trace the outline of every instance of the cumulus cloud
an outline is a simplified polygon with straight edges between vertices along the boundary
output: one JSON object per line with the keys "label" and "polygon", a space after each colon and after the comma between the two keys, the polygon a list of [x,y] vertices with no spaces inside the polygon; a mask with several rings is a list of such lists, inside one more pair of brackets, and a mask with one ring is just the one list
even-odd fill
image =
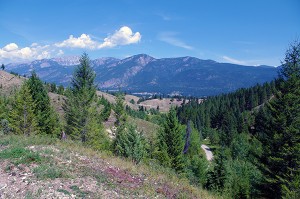
{"label": "cumulus cloud", "polygon": [[9,43],[11,44],[6,44],[8,45],[4,46],[3,50],[8,52],[13,51],[19,48],[18,47],[15,43]]}
{"label": "cumulus cloud", "polygon": [[191,46],[187,44],[174,36],[176,36],[176,33],[172,32],[163,32],[165,33],[161,33],[158,37],[160,40],[169,44],[175,46],[189,50],[192,50],[195,49]]}
{"label": "cumulus cloud", "polygon": [[71,34],[68,39],[61,42],[55,44],[56,47],[80,48],[87,49],[92,49],[90,50],[105,48],[111,48],[117,46],[123,45],[127,45],[137,43],[141,40],[141,35],[139,32],[133,33],[133,32],[130,27],[124,26],[123,26],[112,35],[109,36],[104,39],[103,42],[99,42],[92,39],[89,35],[85,34],[83,34],[79,37],[75,37]]}
{"label": "cumulus cloud", "polygon": [[123,26],[112,35],[105,38],[103,43],[102,43],[97,47],[100,48],[113,47],[121,45],[127,45],[137,43],[141,40],[141,35],[139,32],[133,33],[131,29],[129,27],[125,26]]}
{"label": "cumulus cloud", "polygon": [[42,46],[37,44],[38,43],[33,43],[30,47],[26,47],[20,48],[17,44],[13,43],[9,43],[11,44],[8,44],[2,48],[0,48],[0,61],[5,63],[10,62],[18,62],[30,60],[39,59],[49,58],[54,55],[58,55],[56,54],[59,53],[56,49],[52,49],[51,46],[47,45]]}
{"label": "cumulus cloud", "polygon": [[96,50],[106,48],[110,48],[123,45],[128,45],[132,44],[137,43],[141,40],[141,35],[138,31],[134,33],[128,26],[124,26],[117,30],[113,34],[108,36],[102,41],[97,41],[93,39],[90,35],[86,34],[82,34],[78,37],[74,37],[73,35],[70,35],[69,38],[60,42],[56,42],[49,45],[41,45],[37,43],[33,43],[29,46],[20,48],[16,43],[10,43],[1,48],[0,49],[0,63],[17,62],[28,61],[38,59],[42,59],[60,56],[64,54],[63,48],[78,48],[92,50]]}
{"label": "cumulus cloud", "polygon": [[92,40],[90,36],[86,34],[82,34],[79,38],[78,36],[77,38],[72,35],[70,35],[68,39],[63,41],[64,42],[56,43],[55,46],[60,47],[80,48],[87,49],[95,49],[97,46],[97,42]]}

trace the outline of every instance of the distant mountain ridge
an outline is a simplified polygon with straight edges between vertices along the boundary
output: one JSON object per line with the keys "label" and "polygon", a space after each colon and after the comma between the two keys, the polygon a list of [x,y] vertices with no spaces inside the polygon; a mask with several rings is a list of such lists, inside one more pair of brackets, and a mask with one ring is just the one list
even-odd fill
{"label": "distant mountain ridge", "polygon": [[[175,92],[183,95],[206,96],[230,92],[242,87],[248,87],[274,79],[277,75],[277,68],[269,66],[245,66],[227,63],[221,63],[211,60],[203,60],[193,57],[162,58],[158,59],[145,54],[139,54],[123,59],[119,59],[111,57],[107,57],[91,60],[91,65],[97,74],[96,81],[100,89],[107,90],[114,90],[121,89],[130,92],[146,92],[170,94]],[[22,75],[30,75],[31,71],[35,70],[42,80],[68,86],[75,68],[79,63],[79,56],[70,56],[48,59],[43,59],[21,64],[8,64],[6,67],[7,71],[11,71],[16,72]]]}

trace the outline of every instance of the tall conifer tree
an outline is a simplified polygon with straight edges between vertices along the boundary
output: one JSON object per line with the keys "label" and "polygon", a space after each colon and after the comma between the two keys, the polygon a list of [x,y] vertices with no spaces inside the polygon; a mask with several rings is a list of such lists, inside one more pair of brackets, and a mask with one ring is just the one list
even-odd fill
{"label": "tall conifer tree", "polygon": [[169,112],[163,127],[163,129],[160,133],[158,139],[158,151],[157,153],[162,160],[160,160],[163,164],[167,165],[169,163],[172,168],[179,172],[183,172],[185,167],[184,157],[183,156],[184,142],[183,133],[178,120],[175,109],[171,108]]}
{"label": "tall conifer tree", "polygon": [[[79,140],[83,142],[92,143],[97,143],[100,147],[101,139],[106,140],[102,137],[106,135],[104,135],[102,126],[100,122],[96,122],[95,118],[98,114],[93,111],[97,109],[95,100],[96,96],[96,87],[94,83],[95,76],[96,76],[90,65],[90,60],[87,54],[85,53],[81,56],[79,65],[76,69],[72,79],[70,92],[68,92],[67,97],[68,97],[64,106],[65,111],[66,125],[66,132],[72,139]],[[97,139],[92,141],[87,139]],[[100,113],[99,116],[100,119]]]}
{"label": "tall conifer tree", "polygon": [[263,164],[263,172],[265,176],[266,184],[264,188],[267,195],[273,198],[280,198],[284,196],[290,198],[300,198],[300,192],[299,188],[300,180],[300,98],[300,43],[296,42],[290,46],[286,54],[285,61],[283,64],[280,76],[282,79],[279,90],[272,101],[271,100],[257,118],[257,130],[258,136],[262,143],[264,148],[261,160]]}
{"label": "tall conifer tree", "polygon": [[32,74],[28,81],[26,82],[30,90],[31,95],[33,100],[35,104],[34,112],[37,117],[38,126],[40,130],[41,133],[44,133],[50,135],[56,135],[56,137],[59,133],[59,122],[57,114],[56,114],[51,106],[49,97],[47,91],[44,86],[42,81],[39,78],[35,72],[32,72]]}
{"label": "tall conifer tree", "polygon": [[27,83],[23,84],[20,90],[16,93],[15,98],[13,102],[12,109],[9,114],[9,123],[14,133],[19,134],[21,134],[29,136],[29,135],[37,133],[38,131],[36,116],[34,113],[35,106],[34,102],[30,93],[30,90],[27,84],[25,84]]}

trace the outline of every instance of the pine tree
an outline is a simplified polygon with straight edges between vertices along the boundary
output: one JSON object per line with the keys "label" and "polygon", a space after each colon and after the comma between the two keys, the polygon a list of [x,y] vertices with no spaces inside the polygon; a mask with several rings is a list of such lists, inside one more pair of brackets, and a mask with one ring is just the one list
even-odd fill
{"label": "pine tree", "polygon": [[9,98],[0,95],[0,120],[5,119],[7,119],[7,114],[9,111],[8,107],[9,103],[12,100],[9,100]]}
{"label": "pine tree", "polygon": [[103,97],[105,96],[101,96],[101,97],[98,102],[99,105],[103,105],[104,106],[101,112],[101,117],[102,121],[107,121],[110,116],[111,112],[111,105],[108,100]]}
{"label": "pine tree", "polygon": [[116,126],[120,126],[124,124],[125,124],[126,120],[127,120],[127,116],[125,112],[123,95],[120,93],[118,93],[116,99],[116,103],[114,107],[115,114],[116,120]]}
{"label": "pine tree", "polygon": [[164,130],[160,129],[158,133],[157,140],[157,145],[155,149],[153,154],[154,158],[158,160],[161,165],[165,167],[171,167],[171,159],[168,153],[168,147],[166,141],[166,136]]}
{"label": "pine tree", "polygon": [[137,131],[135,126],[131,125],[126,125],[126,127],[118,128],[116,135],[115,144],[114,143],[115,152],[116,154],[127,158],[131,158],[134,162],[138,163],[141,161],[145,154],[145,149],[144,147],[142,135],[138,132]]}
{"label": "pine tree", "polygon": [[61,95],[64,95],[64,87],[61,85],[59,85],[57,93]]}
{"label": "pine tree", "polygon": [[223,189],[224,187],[226,175],[225,170],[225,165],[227,158],[225,155],[225,150],[226,149],[222,148],[219,153],[213,158],[215,159],[214,163],[213,168],[208,174],[208,181],[206,185],[206,187],[212,190],[219,191]]}
{"label": "pine tree", "polygon": [[11,129],[10,129],[8,120],[4,119],[1,119],[0,122],[0,132],[2,132],[2,133],[7,135],[8,134],[10,133]]}
{"label": "pine tree", "polygon": [[108,137],[105,133],[103,126],[101,125],[102,119],[99,112],[94,104],[89,108],[88,113],[89,115],[87,123],[87,124],[86,145],[96,150],[109,150],[111,146],[111,145],[110,141]]}
{"label": "pine tree", "polygon": [[188,122],[186,133],[186,138],[189,133],[189,140],[187,143],[187,138],[185,143],[184,157],[185,155],[187,169],[191,171],[192,176],[189,177],[192,182],[203,185],[205,184],[207,179],[206,175],[208,170],[208,163],[205,157],[202,155],[201,150],[200,134],[196,129],[191,126],[193,126],[192,122]]}
{"label": "pine tree", "polygon": [[160,158],[163,158],[163,164],[168,164],[169,161],[171,166],[171,167],[177,171],[179,172],[183,172],[185,168],[185,164],[183,155],[184,143],[183,134],[174,108],[171,108],[165,121],[163,129],[160,134],[158,138],[158,150],[157,152],[160,156]]}
{"label": "pine tree", "polygon": [[16,94],[12,105],[12,109],[9,114],[9,124],[12,129],[14,133],[19,134],[27,135],[28,136],[32,134],[34,134],[38,132],[38,126],[36,118],[36,116],[34,113],[35,106],[34,102],[30,93],[30,90],[27,84],[25,84],[27,83],[23,84],[20,90]]}
{"label": "pine tree", "polygon": [[[92,106],[96,109],[95,105],[96,93],[96,87],[94,83],[95,75],[90,65],[90,60],[87,54],[85,52],[80,59],[80,65],[76,69],[72,78],[71,87],[70,91],[66,91],[67,95],[66,101],[64,105],[66,124],[66,132],[72,139],[79,140],[86,142],[89,136],[87,135],[95,129],[101,129],[101,123],[94,123],[94,125],[90,124],[93,119],[93,114],[89,111]],[[93,136],[95,140],[96,139],[102,139],[101,137]],[[93,126],[93,128],[89,127]]]}
{"label": "pine tree", "polygon": [[53,109],[50,103],[50,99],[42,81],[39,78],[35,72],[32,72],[31,76],[27,82],[26,82],[30,90],[31,95],[33,100],[35,104],[34,113],[37,117],[38,126],[42,134],[46,133],[45,134],[58,136],[59,132],[59,121],[58,116]]}
{"label": "pine tree", "polygon": [[300,43],[296,43],[291,46],[287,52],[286,57],[281,70],[280,77],[282,78],[279,90],[275,95],[273,100],[270,101],[257,117],[257,132],[259,140],[263,143],[263,154],[261,160],[263,164],[263,172],[266,180],[265,191],[268,196],[275,198],[279,198],[288,195],[298,194],[296,198],[300,198],[299,191],[293,189],[294,185],[293,183],[299,180],[300,170],[300,87]]}

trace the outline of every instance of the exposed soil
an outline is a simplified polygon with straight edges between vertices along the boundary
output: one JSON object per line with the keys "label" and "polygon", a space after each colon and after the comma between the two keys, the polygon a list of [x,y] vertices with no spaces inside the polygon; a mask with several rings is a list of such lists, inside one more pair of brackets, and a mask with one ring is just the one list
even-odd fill
{"label": "exposed soil", "polygon": [[[66,157],[66,153],[52,146],[31,146],[27,148],[35,152],[40,152],[44,158],[53,159],[53,167],[57,168],[64,169],[63,177],[40,179],[35,172],[35,168],[39,167],[39,163],[22,164],[16,165],[9,160],[4,160],[0,159],[0,199],[13,198],[67,198],[146,198],[152,198],[141,190],[146,176],[142,175],[133,175],[128,171],[114,166],[100,158],[83,156],[76,153],[69,153]],[[163,193],[157,193],[158,198],[163,197]],[[51,151],[51,154],[44,153],[47,151]],[[0,150],[5,150],[2,146]]]}

